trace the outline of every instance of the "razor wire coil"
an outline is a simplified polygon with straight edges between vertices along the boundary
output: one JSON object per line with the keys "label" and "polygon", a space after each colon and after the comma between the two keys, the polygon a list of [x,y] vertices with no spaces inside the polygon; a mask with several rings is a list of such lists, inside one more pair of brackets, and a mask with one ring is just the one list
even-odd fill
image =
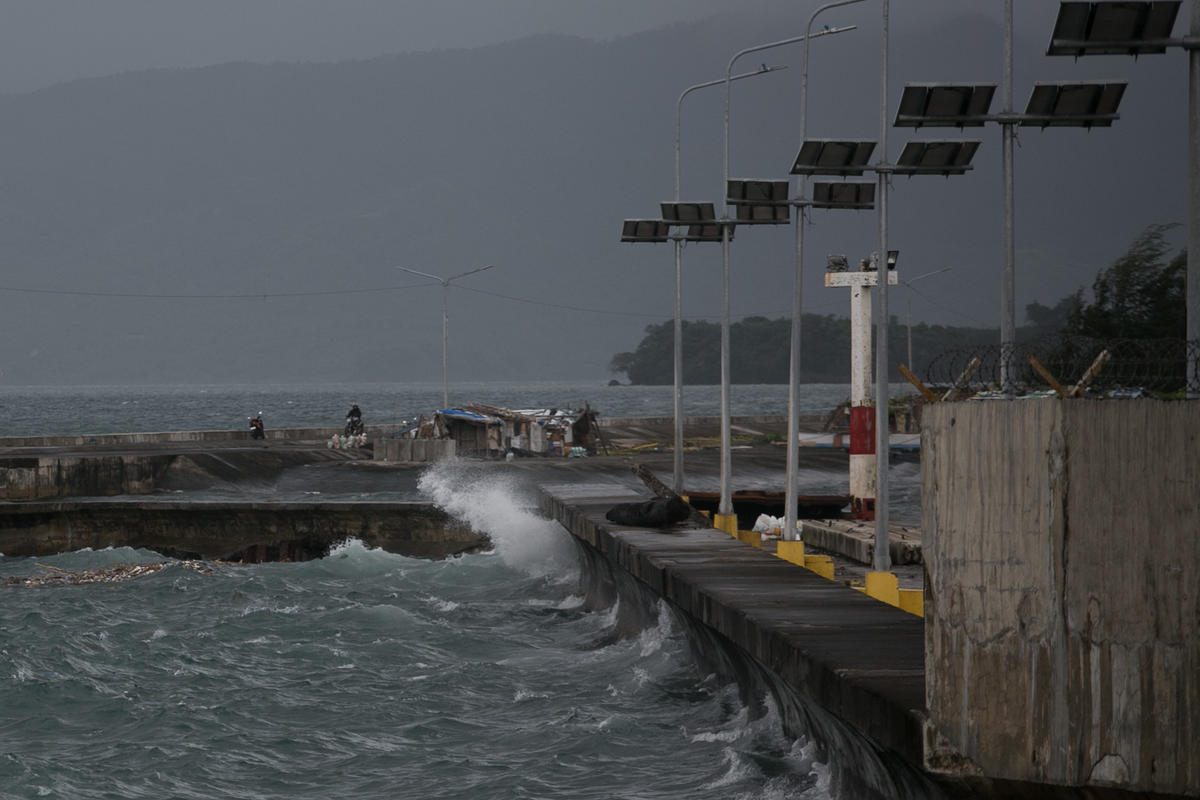
{"label": "razor wire coil", "polygon": [[[1038,371],[1030,360],[1031,356],[1064,387],[1071,388],[1081,379],[1101,354],[1107,350],[1108,359],[1094,375],[1088,386],[1088,393],[1117,397],[1155,396],[1200,393],[1200,370],[1194,369],[1190,386],[1187,365],[1200,359],[1200,340],[1164,339],[1104,339],[1062,335],[1012,344],[1011,379],[1015,393],[1027,394],[1052,390],[1052,386]],[[930,387],[951,387],[958,381],[963,392],[972,394],[1000,389],[1002,374],[1002,345],[948,348],[930,361],[920,377]],[[970,370],[972,360],[978,358],[979,365]]]}

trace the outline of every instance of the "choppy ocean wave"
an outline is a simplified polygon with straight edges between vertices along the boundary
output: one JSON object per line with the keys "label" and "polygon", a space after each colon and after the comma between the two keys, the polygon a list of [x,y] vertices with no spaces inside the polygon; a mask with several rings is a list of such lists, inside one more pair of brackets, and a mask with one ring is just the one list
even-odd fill
{"label": "choppy ocean wave", "polygon": [[[529,511],[530,499],[500,479],[482,482],[444,467],[426,473],[421,490],[492,535],[494,551],[442,561],[410,560],[350,541],[319,560],[296,564],[218,565],[212,575],[172,566],[133,582],[84,586],[0,589],[0,797],[355,798],[829,798],[828,775],[808,742],[787,739],[768,697],[749,709],[735,688],[698,669],[680,626],[665,612],[634,636],[615,636],[616,609],[587,610],[580,595],[580,567],[566,533]],[[39,560],[0,558],[0,578],[50,567],[78,570],[124,562],[162,560],[145,550],[78,551]]]}

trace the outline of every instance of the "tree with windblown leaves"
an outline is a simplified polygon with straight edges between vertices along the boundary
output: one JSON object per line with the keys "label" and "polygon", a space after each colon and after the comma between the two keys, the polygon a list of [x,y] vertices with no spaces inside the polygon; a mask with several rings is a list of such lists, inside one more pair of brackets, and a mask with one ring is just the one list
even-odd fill
{"label": "tree with windblown leaves", "polygon": [[1176,224],[1156,224],[1146,228],[1123,255],[1111,266],[1100,273],[1093,284],[1093,302],[1084,303],[1082,288],[1074,295],[1072,307],[1067,316],[1066,333],[1102,339],[1184,339],[1186,335],[1186,251],[1182,250],[1170,258],[1166,235]]}

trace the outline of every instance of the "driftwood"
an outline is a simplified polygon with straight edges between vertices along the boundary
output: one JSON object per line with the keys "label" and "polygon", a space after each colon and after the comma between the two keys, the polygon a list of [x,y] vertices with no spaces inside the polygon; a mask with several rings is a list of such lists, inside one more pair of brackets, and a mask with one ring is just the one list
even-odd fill
{"label": "driftwood", "polygon": [[[682,499],[679,495],[660,481],[649,468],[642,464],[638,463],[633,465],[632,470],[657,497],[664,498],[669,500],[673,498]],[[689,513],[686,520],[692,527],[712,527],[712,520],[688,504]]]}
{"label": "driftwood", "polygon": [[144,564],[118,564],[107,567],[75,571],[35,562],[36,567],[52,571],[51,573],[25,577],[9,576],[2,581],[5,586],[26,588],[52,586],[79,585],[125,582],[153,574],[170,565],[176,565],[208,575],[214,575],[215,571],[209,562],[194,560],[179,561]]}

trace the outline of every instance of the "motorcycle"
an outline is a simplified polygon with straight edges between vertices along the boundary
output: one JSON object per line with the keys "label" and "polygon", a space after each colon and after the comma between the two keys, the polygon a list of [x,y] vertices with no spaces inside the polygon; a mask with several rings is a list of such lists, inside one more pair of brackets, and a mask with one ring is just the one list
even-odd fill
{"label": "motorcycle", "polygon": [[257,440],[265,439],[265,432],[263,422],[260,411],[259,415],[249,419],[249,425],[251,438]]}
{"label": "motorcycle", "polygon": [[363,425],[361,417],[348,417],[347,416],[343,435],[348,436],[357,436],[363,434]]}

